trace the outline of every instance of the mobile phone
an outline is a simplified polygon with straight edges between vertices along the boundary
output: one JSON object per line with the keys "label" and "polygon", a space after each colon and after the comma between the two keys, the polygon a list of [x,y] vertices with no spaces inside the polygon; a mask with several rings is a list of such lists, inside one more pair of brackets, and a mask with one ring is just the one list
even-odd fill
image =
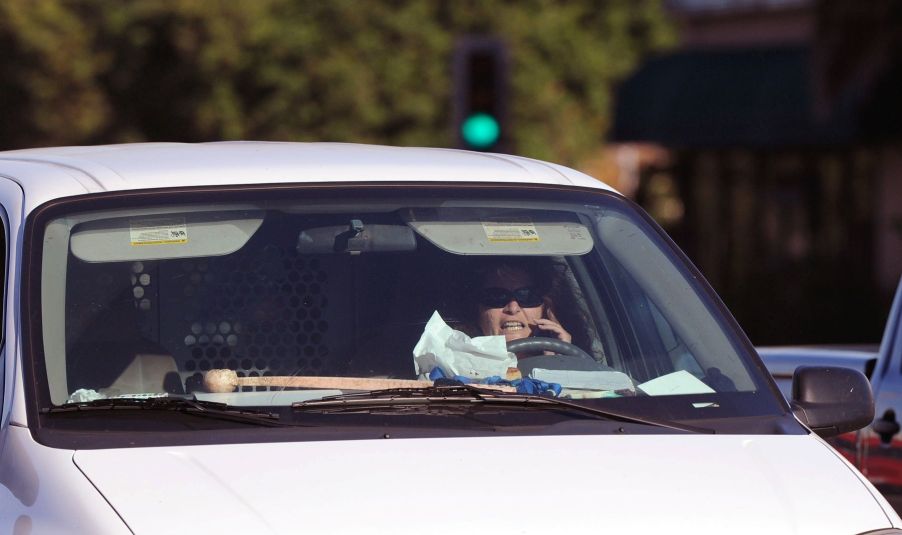
{"label": "mobile phone", "polygon": [[[558,338],[557,333],[547,330],[541,329],[537,327],[532,331],[532,336],[537,337],[554,338]],[[548,319],[547,315],[545,310],[543,310],[541,319]]]}
{"label": "mobile phone", "polygon": [[537,329],[533,331],[532,336],[537,337],[554,338],[558,337],[557,333],[547,330]]}

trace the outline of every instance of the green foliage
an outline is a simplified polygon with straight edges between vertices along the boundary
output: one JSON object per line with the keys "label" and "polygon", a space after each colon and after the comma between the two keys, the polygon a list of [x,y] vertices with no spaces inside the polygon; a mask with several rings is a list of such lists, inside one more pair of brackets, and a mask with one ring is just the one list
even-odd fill
{"label": "green foliage", "polygon": [[226,0],[142,0],[127,2],[76,0],[6,0],[0,3],[0,44],[5,52],[0,60],[0,109],[5,120],[0,128],[0,148],[151,140],[201,141],[226,139],[323,140],[451,147],[451,57],[456,37],[467,34],[497,34],[508,44],[511,61],[511,113],[513,141],[519,154],[573,164],[600,145],[610,117],[612,87],[635,67],[644,55],[674,43],[674,32],[659,1],[440,0],[255,0],[251,3]]}

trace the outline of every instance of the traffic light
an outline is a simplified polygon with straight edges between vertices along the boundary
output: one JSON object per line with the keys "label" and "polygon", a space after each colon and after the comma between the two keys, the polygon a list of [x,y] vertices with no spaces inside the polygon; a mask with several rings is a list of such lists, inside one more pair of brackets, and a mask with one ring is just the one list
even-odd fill
{"label": "traffic light", "polygon": [[465,37],[458,40],[455,49],[453,67],[453,117],[458,146],[470,150],[500,152],[508,152],[507,111],[507,89],[508,81],[506,49],[500,39],[493,37]]}

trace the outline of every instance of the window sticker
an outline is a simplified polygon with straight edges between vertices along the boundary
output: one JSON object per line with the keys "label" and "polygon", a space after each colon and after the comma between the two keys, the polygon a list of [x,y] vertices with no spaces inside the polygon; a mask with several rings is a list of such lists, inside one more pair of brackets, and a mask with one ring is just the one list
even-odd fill
{"label": "window sticker", "polygon": [[131,246],[174,244],[185,244],[189,241],[186,223],[184,217],[167,217],[150,219],[130,220],[130,242]]}
{"label": "window sticker", "polygon": [[491,242],[539,242],[540,238],[535,226],[532,221],[524,219],[513,221],[509,220],[505,221],[481,221],[483,229],[490,243]]}
{"label": "window sticker", "polygon": [[575,241],[584,242],[589,240],[589,237],[587,236],[585,227],[575,224],[565,224],[564,228],[567,232],[571,240]]}

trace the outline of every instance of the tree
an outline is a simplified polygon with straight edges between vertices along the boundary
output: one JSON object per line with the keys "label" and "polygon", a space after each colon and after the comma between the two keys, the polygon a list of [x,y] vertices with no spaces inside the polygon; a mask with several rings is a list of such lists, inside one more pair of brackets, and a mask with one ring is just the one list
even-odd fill
{"label": "tree", "polygon": [[467,34],[492,34],[506,41],[511,62],[511,132],[517,153],[574,165],[600,144],[609,121],[613,85],[635,68],[643,56],[674,43],[674,32],[659,1],[460,0],[456,1],[352,0],[257,0],[250,2],[183,0],[144,0],[114,3],[84,0],[9,0],[0,4],[0,43],[6,52],[0,60],[0,109],[6,119],[0,129],[1,148],[64,144],[89,144],[130,141],[200,141],[225,139],[322,140],[453,147],[450,112],[451,58],[455,37]]}

